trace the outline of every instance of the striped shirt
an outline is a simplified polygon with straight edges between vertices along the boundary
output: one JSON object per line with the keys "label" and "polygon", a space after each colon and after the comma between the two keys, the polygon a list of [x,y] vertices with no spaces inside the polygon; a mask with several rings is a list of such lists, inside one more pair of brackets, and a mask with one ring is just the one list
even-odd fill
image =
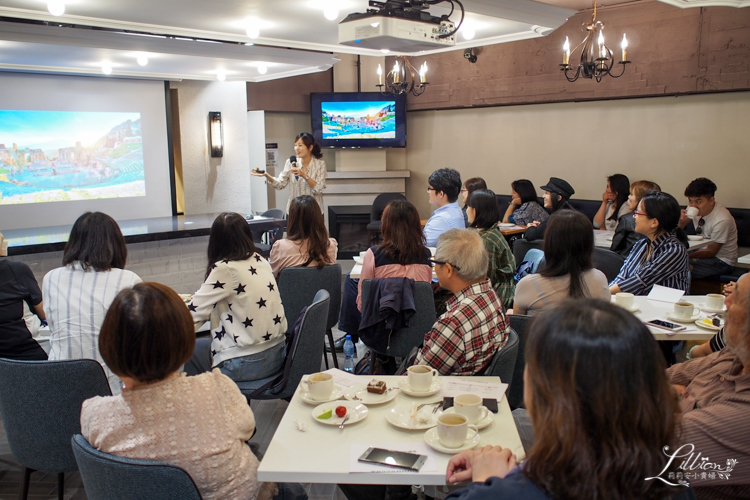
{"label": "striped shirt", "polygon": [[483,240],[489,256],[489,264],[487,276],[491,281],[494,288],[503,305],[506,309],[512,307],[515,293],[515,284],[514,275],[516,268],[515,258],[505,238],[495,225],[492,228],[480,230],[479,233]]}
{"label": "striped shirt", "polygon": [[[701,464],[702,460],[719,465],[722,471],[726,469],[728,459],[737,461],[727,479],[704,477],[703,472],[714,472],[707,467],[690,471],[699,475],[696,479],[691,473],[691,483],[699,499],[750,499],[750,427],[747,420],[750,415],[750,375],[743,373],[743,364],[732,350],[727,348],[708,356],[675,365],[666,371],[671,383],[686,386],[685,391],[679,396],[681,412],[681,435],[677,447],[688,444],[694,445],[694,463]],[[686,460],[687,456],[678,460]],[[700,453],[700,459],[695,457]]]}
{"label": "striped shirt", "polygon": [[617,276],[609,285],[618,285],[622,292],[632,293],[636,295],[647,295],[655,284],[688,292],[690,287],[689,266],[689,260],[686,248],[672,233],[667,232],[659,236],[652,242],[647,238],[636,242]]}
{"label": "striped shirt", "polygon": [[121,384],[119,378],[109,370],[99,352],[98,343],[100,329],[108,309],[117,293],[142,281],[134,272],[114,268],[108,271],[100,272],[90,269],[85,272],[78,262],[52,270],[44,277],[42,290],[45,314],[50,328],[50,360],[82,359],[93,359],[101,364],[107,376],[113,394],[120,394]]}

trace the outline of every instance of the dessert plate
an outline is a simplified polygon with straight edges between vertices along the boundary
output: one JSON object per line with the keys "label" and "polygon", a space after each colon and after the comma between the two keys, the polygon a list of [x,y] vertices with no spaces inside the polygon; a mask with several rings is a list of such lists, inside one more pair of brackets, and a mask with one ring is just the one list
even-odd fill
{"label": "dessert plate", "polygon": [[[345,417],[338,417],[335,412],[336,406],[343,406],[347,407],[347,414],[350,416],[345,425],[353,424],[362,420],[368,415],[368,408],[364,405],[358,402],[348,401],[336,401],[322,404],[314,408],[311,413],[312,419],[318,422],[326,425],[337,426],[341,424]],[[319,419],[318,416],[330,409],[333,415],[327,419]]]}
{"label": "dessert plate", "polygon": [[703,311],[709,313],[723,313],[727,311],[726,305],[721,309],[711,309],[704,305],[703,305],[699,308]]}
{"label": "dessert plate", "polygon": [[319,405],[323,403],[334,401],[340,399],[343,393],[343,388],[337,385],[334,385],[334,388],[329,398],[323,400],[313,399],[308,391],[302,390],[302,384],[298,390],[301,399],[306,403],[312,405]]}
{"label": "dessert plate", "polygon": [[710,319],[706,318],[694,322],[696,325],[702,328],[703,328],[714,331],[719,331],[723,325],[723,321],[721,326],[717,326],[713,325]]}
{"label": "dessert plate", "polygon": [[433,415],[434,406],[426,406],[418,410],[416,419],[411,419],[412,411],[412,405],[402,405],[391,409],[386,415],[386,420],[391,424],[397,427],[408,430],[426,430],[436,426],[438,417],[442,414],[442,410],[438,409]]}
{"label": "dessert plate", "polygon": [[384,394],[378,394],[367,392],[367,385],[364,384],[351,387],[345,390],[343,394],[346,399],[350,401],[357,401],[369,405],[374,405],[386,403],[394,399],[398,393],[398,389],[394,388],[388,388]]}
{"label": "dessert plate", "polygon": [[439,440],[438,435],[437,428],[432,428],[426,432],[424,436],[424,441],[435,450],[439,452],[452,455],[457,453],[463,451],[475,448],[480,443],[480,437],[478,432],[473,429],[468,429],[467,434],[467,439],[462,446],[455,448],[449,448],[442,445]]}
{"label": "dessert plate", "polygon": [[405,376],[404,379],[399,381],[398,385],[401,390],[406,394],[413,397],[425,397],[430,396],[436,393],[441,389],[442,385],[440,378],[436,377],[433,380],[431,387],[426,391],[422,392],[413,390],[410,386]]}

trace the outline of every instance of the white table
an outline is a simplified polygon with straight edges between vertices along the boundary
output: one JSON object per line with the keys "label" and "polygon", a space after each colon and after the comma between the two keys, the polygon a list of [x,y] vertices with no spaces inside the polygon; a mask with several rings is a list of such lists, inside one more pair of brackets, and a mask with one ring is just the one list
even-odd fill
{"label": "white table", "polygon": [[[673,312],[675,304],[671,303],[651,300],[646,296],[636,296],[633,303],[639,306],[639,310],[633,314],[643,321],[653,320],[657,318],[672,322],[676,322],[667,318],[667,314]],[[694,323],[684,323],[686,330],[671,334],[665,330],[660,329],[653,327],[648,327],[653,334],[656,340],[668,340],[703,341],[711,339],[717,332],[699,327]],[[681,301],[689,302],[700,307],[705,305],[705,296],[683,296]],[[702,317],[706,317],[706,313],[701,312]],[[614,303],[615,299],[613,295],[612,302]]]}
{"label": "white table", "polygon": [[750,254],[749,254],[738,258],[738,263],[745,264],[750,264]]}
{"label": "white table", "polygon": [[[362,256],[361,254],[360,256],[354,257],[355,264],[350,273],[350,278],[355,279],[359,279],[361,276],[362,266],[361,262]],[[435,247],[426,247],[431,251],[431,255],[435,255],[436,249]],[[437,276],[433,267],[432,274],[433,280],[437,280]]]}
{"label": "white table", "polygon": [[[392,426],[385,418],[386,413],[396,405],[410,404],[414,401],[421,403],[442,400],[442,396],[439,392],[433,396],[415,399],[400,392],[394,400],[384,404],[368,406],[369,414],[364,420],[348,426],[342,432],[337,427],[325,425],[314,421],[310,413],[314,407],[303,402],[298,393],[294,395],[278,427],[258,470],[258,480],[263,481],[312,483],[419,485],[445,485],[445,473],[450,456],[430,450],[437,462],[437,472],[394,472],[384,467],[381,473],[349,473],[350,445],[359,443],[371,446],[382,446],[387,443],[422,442],[425,431],[409,431]],[[497,403],[499,410],[490,426],[480,431],[481,440],[479,446],[497,445],[511,449],[520,459],[525,456],[520,438],[514,423],[506,397]],[[402,377],[392,376],[374,376],[387,382],[388,387],[394,387]],[[472,380],[499,381],[499,377],[455,377]],[[296,420],[308,423],[309,429],[305,432],[298,431]],[[366,383],[374,377],[362,376],[362,383]]]}
{"label": "white table", "polygon": [[[608,249],[611,248],[614,231],[602,230],[594,230],[595,246]],[[688,240],[689,245],[688,250],[693,251],[708,245],[708,244],[713,242],[713,240],[707,239],[703,239],[699,240]]]}

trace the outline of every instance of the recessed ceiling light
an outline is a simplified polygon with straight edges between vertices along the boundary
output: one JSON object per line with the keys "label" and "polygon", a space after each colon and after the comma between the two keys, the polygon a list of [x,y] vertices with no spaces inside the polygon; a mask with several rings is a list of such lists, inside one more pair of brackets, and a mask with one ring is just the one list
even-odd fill
{"label": "recessed ceiling light", "polygon": [[251,42],[247,42],[249,43],[246,43],[243,45],[248,46],[252,46],[255,44]]}
{"label": "recessed ceiling light", "polygon": [[324,9],[324,14],[325,18],[332,21],[337,19],[339,16],[339,10],[334,6],[329,6]]}
{"label": "recessed ceiling light", "polygon": [[390,51],[390,49],[381,49],[381,52],[385,54],[388,54]]}
{"label": "recessed ceiling light", "polygon": [[475,36],[476,32],[474,28],[469,26],[465,26],[467,27],[462,27],[460,31],[461,31],[462,35],[465,40],[472,40]]}
{"label": "recessed ceiling light", "polygon": [[375,22],[370,24],[371,27],[376,28],[379,26],[379,22]]}
{"label": "recessed ceiling light", "polygon": [[145,55],[141,55],[137,57],[137,63],[141,66],[146,66],[148,63],[148,57],[145,56]]}
{"label": "recessed ceiling light", "polygon": [[247,27],[246,32],[247,36],[252,39],[255,39],[259,37],[260,31],[258,27],[254,25],[252,25]]}
{"label": "recessed ceiling light", "polygon": [[52,15],[57,16],[61,16],[65,11],[65,4],[61,1],[57,0],[53,0],[48,2],[47,6],[48,10]]}
{"label": "recessed ceiling light", "polygon": [[223,73],[218,73],[217,76],[217,80],[221,81],[225,81],[226,79],[226,75]]}
{"label": "recessed ceiling light", "polygon": [[267,67],[264,65],[262,65],[258,67],[258,72],[262,75],[266,74],[267,72]]}
{"label": "recessed ceiling light", "polygon": [[102,70],[101,68],[103,74],[108,75],[112,73],[112,68],[110,65],[106,65],[106,64],[102,66]]}

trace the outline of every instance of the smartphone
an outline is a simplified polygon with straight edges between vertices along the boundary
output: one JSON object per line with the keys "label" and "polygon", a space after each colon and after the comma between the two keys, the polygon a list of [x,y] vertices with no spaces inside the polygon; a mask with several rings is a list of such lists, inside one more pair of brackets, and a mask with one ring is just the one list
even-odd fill
{"label": "smartphone", "polygon": [[663,320],[656,319],[646,322],[646,325],[654,326],[655,327],[673,332],[676,332],[686,330],[686,326],[671,322]]}
{"label": "smartphone", "polygon": [[255,172],[261,174],[265,173],[265,171],[264,169],[256,168],[252,170]]}
{"label": "smartphone", "polygon": [[419,471],[427,459],[427,456],[410,453],[370,447],[359,457],[358,461],[378,464],[388,466],[402,468]]}

